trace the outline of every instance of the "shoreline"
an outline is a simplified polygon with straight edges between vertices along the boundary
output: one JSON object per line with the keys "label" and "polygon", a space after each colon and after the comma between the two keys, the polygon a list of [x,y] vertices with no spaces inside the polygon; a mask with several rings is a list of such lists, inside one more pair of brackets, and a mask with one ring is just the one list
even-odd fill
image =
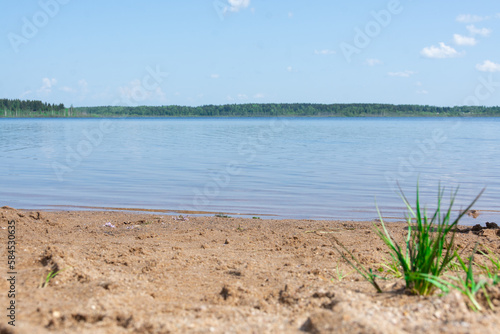
{"label": "shoreline", "polygon": [[[180,215],[187,215],[195,217],[211,217],[219,215],[229,216],[233,218],[251,218],[269,220],[303,220],[326,221],[335,221],[346,220],[358,222],[379,222],[381,218],[374,216],[370,219],[366,213],[370,209],[360,210],[350,210],[347,219],[345,212],[343,217],[322,217],[306,216],[298,217],[294,215],[289,216],[275,213],[271,213],[216,211],[161,209],[140,208],[118,207],[98,206],[76,205],[44,205],[37,208],[18,208],[18,210],[30,211],[59,212],[76,212],[80,211],[97,212],[126,212],[138,214],[155,214],[171,216]],[[491,222],[500,221],[500,210],[475,209],[474,214],[470,213],[464,216],[461,221],[463,226],[472,226],[478,224],[484,225],[487,222]],[[385,208],[382,212],[382,217],[385,222],[396,223],[406,223],[406,217],[403,215],[399,216],[394,214],[399,209],[393,208]],[[460,213],[460,209],[453,209],[452,212]],[[361,212],[365,212],[365,215],[355,216]]]}
{"label": "shoreline", "polygon": [[[495,333],[500,325],[500,292],[492,301],[499,304],[495,311],[476,313],[469,310],[466,298],[456,292],[445,296],[420,297],[409,295],[402,288],[402,280],[390,276],[380,282],[385,292],[379,294],[337,254],[331,243],[332,234],[358,257],[363,265],[377,270],[388,256],[385,246],[373,231],[372,222],[308,220],[170,216],[157,214],[104,211],[31,211],[2,207],[0,211],[1,240],[7,240],[8,221],[16,221],[18,312],[16,322],[16,333],[190,333],[213,332],[305,333],[358,332],[386,333],[417,332],[423,330],[430,333]],[[495,230],[485,230],[481,235],[469,231],[455,235],[461,251],[470,252],[477,241],[499,253],[500,237]],[[386,223],[396,241],[404,241],[406,223]],[[50,271],[59,273],[43,288],[38,287]],[[7,294],[0,294],[0,304],[8,304]],[[2,279],[0,289],[6,291],[8,282]],[[3,320],[0,330],[10,330]]]}

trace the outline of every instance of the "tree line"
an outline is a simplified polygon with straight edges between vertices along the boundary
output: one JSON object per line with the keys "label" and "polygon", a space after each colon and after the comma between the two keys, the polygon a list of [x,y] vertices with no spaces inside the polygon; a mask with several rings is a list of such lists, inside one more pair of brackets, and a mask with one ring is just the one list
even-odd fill
{"label": "tree line", "polygon": [[44,102],[37,100],[4,99],[0,99],[0,117],[66,117],[70,114],[63,104],[53,104]]}
{"label": "tree line", "polygon": [[78,112],[89,116],[124,117],[140,117],[144,116],[155,117],[162,117],[166,116],[173,117],[255,117],[278,116],[335,116],[340,117],[387,116],[500,116],[500,107],[468,106],[440,107],[425,105],[403,105],[381,104],[320,104],[298,103],[288,104],[284,103],[268,104],[242,104],[220,105],[207,105],[195,107],[171,105],[167,106],[142,106],[132,107],[114,106],[88,107],[74,108]]}
{"label": "tree line", "polygon": [[41,101],[37,100],[30,100],[8,99],[0,99],[0,110],[15,111],[15,110],[22,111],[49,111],[53,110],[56,111],[64,109],[64,104],[60,104],[56,105],[56,104],[45,103]]}
{"label": "tree line", "polygon": [[265,117],[274,116],[349,117],[382,117],[439,116],[443,117],[452,116],[500,116],[500,107],[470,106],[441,107],[425,105],[362,104],[326,104],[292,103],[243,104],[207,105],[194,107],[173,105],[165,106],[138,106],[134,107],[118,106],[110,106],[67,108],[62,103],[57,105],[38,101],[0,99],[0,117]]}

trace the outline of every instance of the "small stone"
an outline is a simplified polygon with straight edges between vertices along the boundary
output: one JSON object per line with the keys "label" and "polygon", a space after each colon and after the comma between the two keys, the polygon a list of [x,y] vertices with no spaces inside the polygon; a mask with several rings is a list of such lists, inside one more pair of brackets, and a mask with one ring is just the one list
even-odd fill
{"label": "small stone", "polygon": [[497,225],[495,222],[486,222],[486,228],[491,229],[499,229],[498,223]]}
{"label": "small stone", "polygon": [[469,210],[467,213],[467,214],[469,217],[473,217],[474,219],[476,218],[480,215],[480,211],[478,210]]}
{"label": "small stone", "polygon": [[484,228],[479,224],[474,225],[471,229],[471,231],[480,231]]}

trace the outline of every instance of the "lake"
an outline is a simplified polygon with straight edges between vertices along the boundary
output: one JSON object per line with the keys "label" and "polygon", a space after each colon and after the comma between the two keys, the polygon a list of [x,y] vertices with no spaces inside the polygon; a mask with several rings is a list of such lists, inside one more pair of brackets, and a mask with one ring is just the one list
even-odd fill
{"label": "lake", "polygon": [[402,220],[406,211],[397,193],[397,181],[413,205],[417,180],[419,180],[422,201],[432,208],[435,203],[439,183],[446,187],[445,199],[454,187],[460,186],[455,208],[465,207],[485,186],[486,191],[475,206],[483,213],[476,219],[467,217],[463,223],[472,224],[500,220],[500,118],[123,118],[119,119],[0,119],[0,204],[17,208],[63,210],[103,208],[138,208],[152,210],[184,210],[247,215],[265,218],[335,219],[371,220],[377,218],[375,198],[387,220]]}

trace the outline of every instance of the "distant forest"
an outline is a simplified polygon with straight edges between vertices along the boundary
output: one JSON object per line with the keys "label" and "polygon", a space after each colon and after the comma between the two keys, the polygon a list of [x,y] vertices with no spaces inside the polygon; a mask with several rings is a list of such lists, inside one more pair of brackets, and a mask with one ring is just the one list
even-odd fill
{"label": "distant forest", "polygon": [[65,108],[64,104],[55,104],[45,103],[38,100],[0,99],[0,117],[51,117],[49,116],[58,117],[62,117],[66,116],[67,112]]}
{"label": "distant forest", "polygon": [[114,106],[65,108],[64,104],[52,104],[39,101],[29,101],[0,99],[0,117],[266,117],[273,116],[348,117],[399,117],[422,116],[438,116],[442,117],[455,116],[500,116],[500,107],[471,106],[449,107],[440,107],[424,105],[361,104],[329,104],[289,103],[210,105],[196,107],[180,106],[173,105],[169,106],[142,106],[132,107]]}
{"label": "distant forest", "polygon": [[220,105],[208,105],[196,107],[178,106],[158,106],[118,107],[114,106],[102,107],[90,107],[74,108],[79,112],[91,116],[129,116],[138,117],[142,116],[159,117],[163,116],[178,117],[216,117],[220,116],[231,117],[301,116],[325,116],[348,117],[377,116],[494,116],[500,116],[500,107],[485,107],[481,106],[459,107],[440,107],[421,105],[364,104],[320,104],[298,103],[290,104],[280,103],[278,104],[242,104]]}

